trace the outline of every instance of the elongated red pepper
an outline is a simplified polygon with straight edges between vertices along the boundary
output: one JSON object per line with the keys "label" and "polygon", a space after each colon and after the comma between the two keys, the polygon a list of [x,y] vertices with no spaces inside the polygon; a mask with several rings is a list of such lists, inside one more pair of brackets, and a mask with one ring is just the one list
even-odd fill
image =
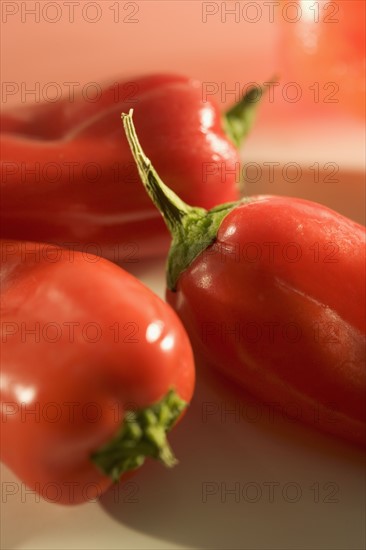
{"label": "elongated red pepper", "polygon": [[24,483],[50,501],[65,504],[75,504],[97,498],[113,483],[141,465],[147,457],[155,458],[170,466],[176,462],[165,436],[191,399],[194,383],[194,367],[192,351],[185,330],[173,310],[136,279],[114,264],[101,258],[43,244],[8,241],[1,243],[1,314],[2,367],[1,372],[1,458]]}
{"label": "elongated red pepper", "polygon": [[[138,175],[126,141],[120,132],[120,112],[138,105],[136,123],[144,146],[162,174],[185,200],[210,208],[216,204],[238,198],[238,176],[239,154],[237,148],[248,131],[256,104],[255,88],[236,106],[223,116],[217,104],[203,96],[202,83],[185,77],[172,75],[154,75],[128,81],[104,89],[96,103],[89,103],[80,98],[72,102],[65,100],[17,110],[3,115],[1,139],[2,159],[1,237],[6,238],[50,242],[77,250],[94,252],[120,263],[137,261],[141,258],[162,254],[168,250],[169,236],[162,221],[146,195],[136,184]],[[163,116],[155,116],[155,112],[164,112]]]}
{"label": "elongated red pepper", "polygon": [[167,283],[167,297],[185,324],[198,360],[220,370],[264,400],[275,403],[284,410],[289,403],[296,409],[298,417],[324,430],[357,443],[365,444],[365,401],[366,397],[365,340],[365,228],[319,204],[304,200],[285,197],[260,196],[208,210],[188,206],[164,185],[142,150],[133,127],[132,115],[125,115],[124,124],[144,186],[162,214],[174,238],[168,260]]}

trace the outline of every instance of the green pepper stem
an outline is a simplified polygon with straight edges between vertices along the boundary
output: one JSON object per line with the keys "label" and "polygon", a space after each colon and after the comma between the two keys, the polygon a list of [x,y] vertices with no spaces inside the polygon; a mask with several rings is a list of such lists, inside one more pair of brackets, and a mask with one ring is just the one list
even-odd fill
{"label": "green pepper stem", "polygon": [[174,390],[170,390],[160,401],[146,408],[135,411],[126,411],[123,423],[119,431],[113,439],[92,454],[91,459],[100,470],[115,481],[118,481],[124,472],[138,468],[144,463],[146,457],[152,457],[162,462],[166,467],[173,467],[177,462],[167,440],[166,435],[187,405]]}
{"label": "green pepper stem", "polygon": [[169,252],[167,266],[167,285],[170,290],[175,290],[177,281],[181,272],[186,269],[199,254],[214,242],[218,228],[223,218],[237,203],[229,203],[218,206],[209,211],[202,208],[189,206],[185,203],[168,187],[162,181],[142,149],[135,130],[132,118],[133,110],[131,109],[128,114],[122,114],[124,129],[143,184],[150,197],[162,215],[173,238],[172,244]]}
{"label": "green pepper stem", "polygon": [[182,220],[194,209],[183,201],[162,181],[144,152],[139,141],[132,119],[133,109],[130,109],[129,114],[122,114],[122,118],[126,135],[143,184],[148,194],[161,213],[170,232],[174,235],[181,230]]}

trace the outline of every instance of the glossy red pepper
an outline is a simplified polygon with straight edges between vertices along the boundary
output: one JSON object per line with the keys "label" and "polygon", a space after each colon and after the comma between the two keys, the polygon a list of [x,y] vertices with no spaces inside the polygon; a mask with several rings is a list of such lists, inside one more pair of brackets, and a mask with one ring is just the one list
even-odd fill
{"label": "glossy red pepper", "polygon": [[258,196],[215,208],[208,212],[202,209],[189,207],[164,185],[139,145],[130,114],[124,116],[124,125],[145,187],[162,214],[173,235],[173,241],[168,261],[168,302],[175,308],[186,327],[198,360],[219,370],[267,402],[275,403],[284,410],[289,403],[297,410],[297,417],[324,430],[356,443],[365,444],[366,356],[365,287],[365,228],[322,205],[305,200],[276,196]]}
{"label": "glossy red pepper", "polygon": [[54,243],[77,250],[94,252],[120,263],[137,261],[142,258],[162,254],[168,250],[169,236],[160,217],[137,183],[138,177],[127,143],[120,131],[120,115],[122,111],[138,105],[136,123],[144,146],[162,174],[185,200],[209,208],[221,202],[238,199],[238,177],[239,153],[237,147],[248,131],[256,102],[255,88],[236,106],[223,116],[217,104],[203,96],[202,83],[185,77],[172,75],[152,75],[105,88],[96,103],[87,103],[82,98],[20,109],[3,115],[1,139],[2,158],[1,211],[1,237]]}
{"label": "glossy red pepper", "polygon": [[135,278],[114,264],[94,256],[42,244],[8,241],[1,243],[1,278],[2,282],[1,329],[2,351],[1,388],[2,426],[1,458],[25,484],[48,500],[63,504],[74,504],[98,498],[114,481],[125,478],[149,456],[171,466],[176,461],[166,439],[166,433],[180,416],[192,395],[194,383],[194,367],[192,351],[184,328],[172,309]]}

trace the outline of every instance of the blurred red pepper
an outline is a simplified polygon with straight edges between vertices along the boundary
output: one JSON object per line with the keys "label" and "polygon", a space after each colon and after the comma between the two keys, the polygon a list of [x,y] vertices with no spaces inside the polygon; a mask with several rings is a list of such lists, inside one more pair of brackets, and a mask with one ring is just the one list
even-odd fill
{"label": "blurred red pepper", "polygon": [[189,334],[198,360],[220,370],[267,402],[275,403],[284,410],[290,402],[300,419],[331,433],[360,444],[365,444],[366,364],[365,276],[366,264],[365,228],[322,205],[305,200],[275,196],[259,196],[214,208],[210,212],[186,205],[162,182],[140,147],[132,122],[132,115],[124,115],[124,124],[144,186],[162,214],[173,236],[168,262],[167,279],[168,283],[167,298],[181,318]]}
{"label": "blurred red pepper", "polygon": [[114,264],[101,258],[44,244],[10,241],[1,243],[1,329],[2,351],[1,386],[1,458],[23,482],[49,500],[63,504],[74,504],[94,499],[127,472],[140,466],[149,455],[170,466],[176,462],[165,436],[191,399],[194,383],[194,367],[192,351],[184,328],[172,309],[135,278]]}
{"label": "blurred red pepper", "polygon": [[162,254],[168,250],[169,235],[158,213],[140,187],[136,185],[138,175],[126,141],[120,131],[120,113],[138,105],[136,124],[144,146],[163,176],[184,199],[207,208],[224,201],[235,200],[239,195],[239,153],[237,147],[248,132],[259,95],[254,87],[239,104],[223,115],[215,102],[204,97],[202,83],[185,77],[172,75],[152,75],[105,88],[94,104],[79,98],[72,102],[66,100],[24,108],[3,114],[1,140],[2,157],[1,166],[1,238],[49,242],[82,251],[88,250],[120,263],[137,261],[141,258]]}

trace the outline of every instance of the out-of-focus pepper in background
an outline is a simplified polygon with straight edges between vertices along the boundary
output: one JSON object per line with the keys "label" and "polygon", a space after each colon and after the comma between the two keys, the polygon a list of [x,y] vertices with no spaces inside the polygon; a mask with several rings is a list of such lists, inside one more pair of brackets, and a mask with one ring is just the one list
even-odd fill
{"label": "out-of-focus pepper in background", "polygon": [[65,100],[54,104],[46,103],[4,113],[2,120],[1,143],[2,154],[1,167],[1,237],[53,243],[78,250],[86,248],[119,263],[128,263],[163,254],[168,249],[169,237],[162,221],[139,185],[137,173],[128,145],[120,130],[120,112],[136,106],[136,122],[143,143],[160,172],[186,200],[207,208],[239,197],[237,166],[240,160],[239,148],[249,129],[260,97],[252,87],[237,105],[222,114],[215,99],[202,97],[202,83],[186,77],[171,75],[154,75],[138,78],[104,89],[97,103],[85,103],[82,98],[71,103]]}

